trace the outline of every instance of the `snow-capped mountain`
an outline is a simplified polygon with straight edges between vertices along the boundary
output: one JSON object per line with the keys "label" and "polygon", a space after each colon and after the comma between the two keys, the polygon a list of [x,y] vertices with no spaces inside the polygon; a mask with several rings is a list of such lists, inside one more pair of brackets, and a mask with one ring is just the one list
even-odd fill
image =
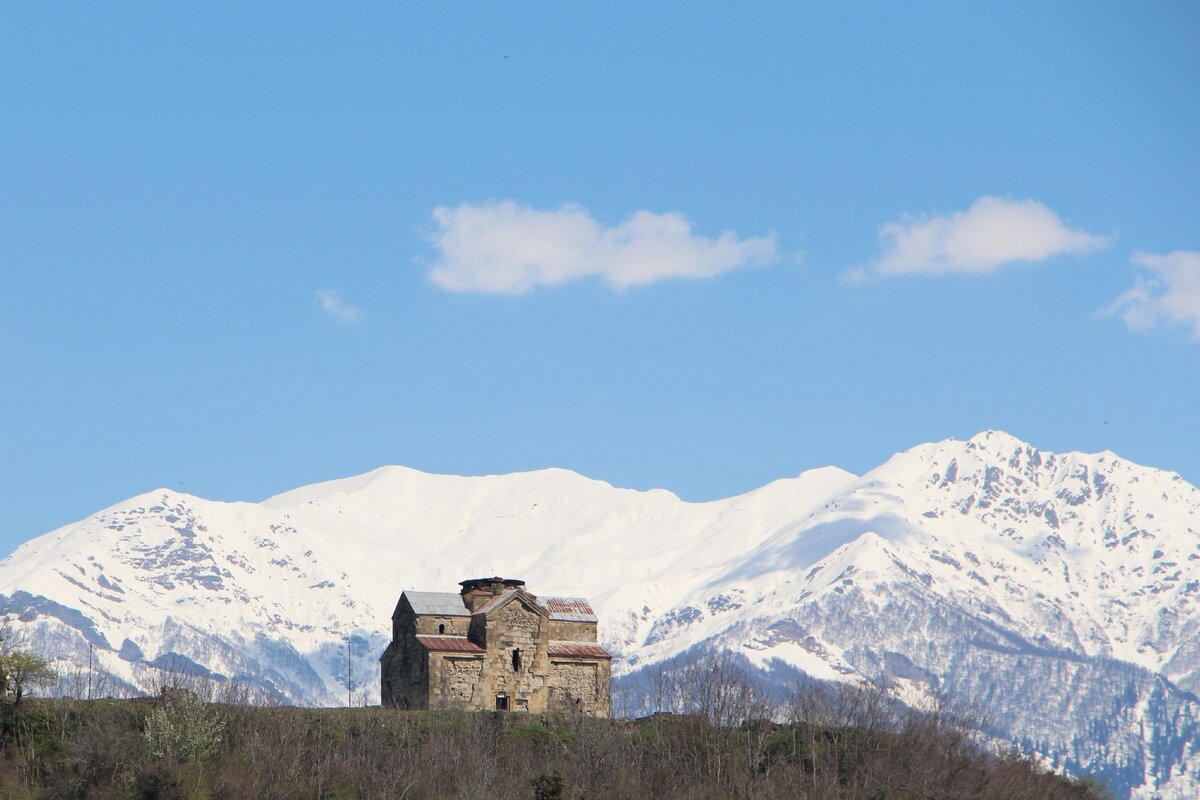
{"label": "snow-capped mountain", "polygon": [[832,467],[813,470],[730,499],[688,504],[669,492],[624,490],[563,470],[480,477],[435,476],[397,467],[297,489],[256,504],[215,502],[166,490],[148,492],[27,543],[0,564],[0,608],[40,650],[78,665],[89,663],[131,689],[152,687],[162,670],[186,669],[251,682],[293,703],[345,703],[349,639],[355,691],[378,697],[376,658],[386,644],[393,606],[402,588],[452,590],[463,578],[496,574],[523,578],[535,594],[587,595],[599,614],[604,642],[617,654],[616,673],[626,675],[704,644],[734,649],[765,669],[792,666],[821,679],[883,679],[907,692],[944,694],[977,706],[992,735],[1007,738],[1069,770],[1097,773],[1120,795],[1189,799],[1200,791],[1200,491],[1173,474],[1129,463],[1112,454],[1045,453],[1004,433],[986,432],[971,439],[920,445],[860,477]]}

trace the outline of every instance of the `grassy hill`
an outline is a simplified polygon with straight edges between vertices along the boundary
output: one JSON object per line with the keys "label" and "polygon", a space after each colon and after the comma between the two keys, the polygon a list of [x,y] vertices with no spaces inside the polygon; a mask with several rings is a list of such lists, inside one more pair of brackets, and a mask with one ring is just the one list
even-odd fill
{"label": "grassy hill", "polygon": [[1101,797],[1095,788],[1048,774],[1028,759],[988,754],[958,727],[933,714],[897,720],[861,701],[844,708],[844,725],[803,714],[788,724],[752,721],[733,726],[712,724],[712,716],[661,714],[634,721],[487,713],[405,712],[376,708],[336,709],[271,708],[203,703],[189,692],[168,691],[156,699],[86,701],[34,699],[0,705],[0,797],[16,800],[39,798],[341,798],[504,798],[541,800],[619,798],[831,798],[893,800],[912,798],[1079,800]]}

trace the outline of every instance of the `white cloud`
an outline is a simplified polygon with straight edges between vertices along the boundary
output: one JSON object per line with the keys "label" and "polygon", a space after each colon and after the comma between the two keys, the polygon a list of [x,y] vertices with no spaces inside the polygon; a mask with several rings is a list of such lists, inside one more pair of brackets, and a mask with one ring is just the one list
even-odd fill
{"label": "white cloud", "polygon": [[362,321],[365,315],[362,309],[345,301],[338,290],[329,288],[323,288],[316,291],[314,297],[321,310],[339,322],[346,325],[352,325]]}
{"label": "white cloud", "polygon": [[708,278],[740,267],[767,263],[778,258],[774,236],[740,238],[729,230],[714,239],[694,234],[690,220],[675,211],[661,214],[638,210],[616,226],[604,227],[579,205],[568,205],[556,210],[539,210],[510,201],[436,208],[433,213],[436,227],[429,237],[439,256],[427,274],[435,284],[450,291],[507,294],[522,294],[538,286],[551,285],[596,276],[613,288],[627,288],[672,278]]}
{"label": "white cloud", "polygon": [[1033,200],[1020,201],[985,196],[976,200],[968,210],[947,215],[922,215],[884,224],[878,233],[883,244],[882,256],[868,267],[849,271],[843,277],[848,283],[860,283],[869,275],[889,276],[910,274],[987,273],[1010,263],[1039,261],[1061,254],[1081,254],[1104,246],[1109,238],[1067,227],[1050,208]]}
{"label": "white cloud", "polygon": [[1161,324],[1190,326],[1193,338],[1200,339],[1200,252],[1177,251],[1164,255],[1135,253],[1131,260],[1148,271],[1146,275],[1139,275],[1131,288],[1125,292],[1107,309],[1107,313],[1120,315],[1128,327],[1135,330],[1149,330]]}

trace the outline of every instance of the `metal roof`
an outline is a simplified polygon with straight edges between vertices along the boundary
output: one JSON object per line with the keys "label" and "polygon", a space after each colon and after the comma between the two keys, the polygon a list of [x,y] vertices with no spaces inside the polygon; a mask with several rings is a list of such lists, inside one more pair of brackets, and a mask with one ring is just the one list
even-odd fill
{"label": "metal roof", "polygon": [[454,616],[469,617],[470,613],[466,607],[460,594],[456,592],[428,592],[405,590],[401,595],[407,598],[415,613],[419,615]]}
{"label": "metal roof", "polygon": [[[406,590],[401,595],[407,598],[416,615],[471,617],[460,593],[454,592],[430,592]],[[576,597],[537,597],[537,604],[548,612],[551,620],[583,622],[597,622],[597,618],[587,599]],[[475,613],[486,614],[508,601],[519,589],[509,589],[496,597]]]}
{"label": "metal roof", "polygon": [[427,650],[439,652],[451,652],[483,654],[485,649],[463,636],[439,635],[417,635],[417,639]]}
{"label": "metal roof", "polygon": [[537,602],[548,611],[552,620],[587,622],[597,622],[597,618],[588,601],[584,598],[572,597],[540,597]]}
{"label": "metal roof", "polygon": [[550,641],[549,646],[549,656],[558,656],[600,658],[611,659],[611,655],[606,649],[594,643],[561,641]]}

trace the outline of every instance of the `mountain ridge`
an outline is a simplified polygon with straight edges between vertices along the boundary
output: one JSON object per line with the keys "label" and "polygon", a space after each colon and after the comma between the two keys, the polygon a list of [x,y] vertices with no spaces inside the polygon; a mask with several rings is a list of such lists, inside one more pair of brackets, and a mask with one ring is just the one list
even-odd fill
{"label": "mountain ridge", "polygon": [[[150,685],[161,670],[179,665],[252,683],[290,703],[335,704],[346,700],[346,642],[352,651],[350,681],[368,701],[378,689],[373,660],[386,643],[391,608],[403,588],[442,589],[476,573],[517,575],[536,593],[588,595],[602,618],[602,636],[624,677],[703,646],[731,649],[766,671],[783,664],[821,679],[887,681],[911,695],[1008,693],[989,710],[1006,722],[988,734],[1018,742],[1064,768],[1099,771],[1130,797],[1188,797],[1200,763],[1200,492],[1176,474],[1134,464],[1112,453],[1050,453],[997,430],[918,445],[858,476],[835,467],[819,467],[728,498],[689,503],[666,490],[627,490],[560,468],[487,476],[434,475],[395,465],[279,493],[259,503],[212,501],[166,488],[143,493],[25,543],[0,563],[0,612],[41,648],[71,664],[86,663],[90,642],[97,667],[130,691]],[[1064,709],[1059,720],[1030,707],[1032,702]],[[1105,730],[1105,741],[1093,746],[1079,731]]]}

